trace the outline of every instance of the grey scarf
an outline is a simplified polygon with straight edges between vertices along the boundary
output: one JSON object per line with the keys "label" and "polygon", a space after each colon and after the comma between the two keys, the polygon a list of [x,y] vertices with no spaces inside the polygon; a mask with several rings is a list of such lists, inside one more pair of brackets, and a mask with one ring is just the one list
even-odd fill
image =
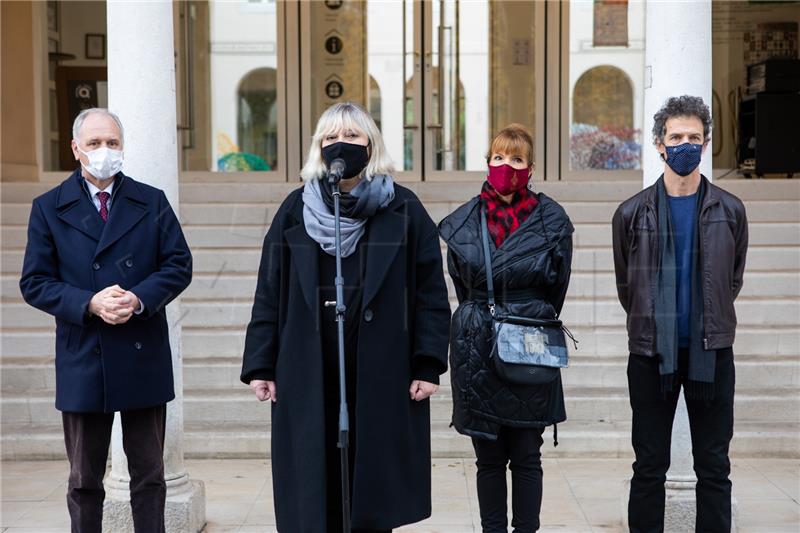
{"label": "grey scarf", "polygon": [[[358,208],[354,214],[358,218],[350,218],[342,215],[340,219],[342,246],[342,257],[347,257],[354,252],[359,241],[363,235],[368,218],[389,205],[394,198],[394,185],[392,177],[388,175],[374,175],[371,180],[364,179],[350,191],[349,195],[354,198]],[[304,204],[303,213],[304,225],[309,236],[320,245],[323,251],[331,255],[335,255],[335,219],[332,209],[326,203],[324,193],[319,178],[306,181],[302,195]]]}
{"label": "grey scarf", "polygon": [[[674,388],[678,371],[678,355],[676,251],[668,201],[663,176],[656,182],[659,250],[658,280],[655,298],[656,342],[663,393],[671,392]],[[713,388],[716,358],[716,350],[706,350],[703,341],[703,304],[701,268],[699,257],[700,208],[705,191],[705,182],[701,179],[696,211],[697,221],[692,255],[690,339],[687,382],[683,385],[689,398],[707,399],[713,397]]]}

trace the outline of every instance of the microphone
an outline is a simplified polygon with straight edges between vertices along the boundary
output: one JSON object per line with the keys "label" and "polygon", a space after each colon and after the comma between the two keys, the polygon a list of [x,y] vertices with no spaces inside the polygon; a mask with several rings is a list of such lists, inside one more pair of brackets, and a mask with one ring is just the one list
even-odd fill
{"label": "microphone", "polygon": [[346,168],[346,164],[344,160],[340,158],[336,158],[330,163],[328,171],[328,177],[329,183],[333,184],[337,184],[342,178]]}

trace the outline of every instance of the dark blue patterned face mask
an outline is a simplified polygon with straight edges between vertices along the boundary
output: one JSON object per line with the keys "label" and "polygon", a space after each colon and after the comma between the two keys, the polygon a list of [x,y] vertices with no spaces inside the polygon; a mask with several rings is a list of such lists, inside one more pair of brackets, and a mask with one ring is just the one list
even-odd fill
{"label": "dark blue patterned face mask", "polygon": [[692,173],[700,164],[703,144],[684,143],[676,146],[666,146],[667,157],[666,163],[673,171],[682,176],[686,176]]}

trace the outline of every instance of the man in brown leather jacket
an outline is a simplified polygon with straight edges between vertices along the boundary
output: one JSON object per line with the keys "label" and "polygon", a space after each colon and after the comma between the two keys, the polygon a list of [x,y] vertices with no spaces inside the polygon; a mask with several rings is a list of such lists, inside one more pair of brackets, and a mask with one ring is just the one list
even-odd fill
{"label": "man in brown leather jacket", "polygon": [[671,432],[678,396],[683,386],[689,417],[697,485],[697,532],[729,532],[731,527],[731,489],[728,449],[733,430],[734,365],[732,348],[736,324],[734,301],[742,286],[748,237],[745,207],[737,197],[717,187],[700,174],[699,163],[710,139],[711,121],[710,111],[700,97],[683,96],[670,98],[654,117],[653,137],[655,145],[665,163],[664,172],[657,182],[621,204],[613,217],[613,249],[618,295],[626,314],[630,355],[627,369],[632,417],[632,441],[635,453],[628,510],[629,526],[632,533],[664,531],[665,480],[670,461]]}

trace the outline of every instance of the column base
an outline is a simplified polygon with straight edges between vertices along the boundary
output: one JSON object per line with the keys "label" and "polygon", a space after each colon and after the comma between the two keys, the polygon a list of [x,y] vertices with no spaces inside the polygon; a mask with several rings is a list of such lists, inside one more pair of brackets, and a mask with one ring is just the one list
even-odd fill
{"label": "column base", "polygon": [[[199,533],[206,524],[205,509],[205,491],[203,482],[198,480],[187,480],[179,486],[168,486],[168,490],[165,508],[165,523],[167,533]],[[104,504],[103,525],[103,531],[109,533],[134,533],[133,522],[129,494],[122,490],[108,490]]]}

